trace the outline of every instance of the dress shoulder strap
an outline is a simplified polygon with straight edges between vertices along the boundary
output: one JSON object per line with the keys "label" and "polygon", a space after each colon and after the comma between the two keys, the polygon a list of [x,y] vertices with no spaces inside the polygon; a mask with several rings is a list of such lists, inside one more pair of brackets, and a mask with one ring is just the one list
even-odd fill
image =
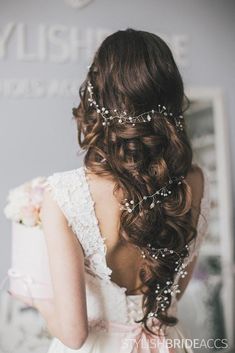
{"label": "dress shoulder strap", "polygon": [[105,257],[106,251],[106,246],[104,240],[101,236],[97,220],[94,209],[94,202],[91,197],[90,192],[85,173],[85,169],[82,165],[80,168],[68,171],[55,173],[47,178],[47,186],[52,192],[53,197],[62,211],[73,231],[78,238],[84,251],[86,263],[91,270],[102,278],[109,278],[111,271],[107,266]]}
{"label": "dress shoulder strap", "polygon": [[[57,172],[48,177],[46,182],[46,186],[52,193],[53,198],[56,202],[60,208],[67,220],[69,225],[73,230],[73,231],[78,237],[81,242],[83,237],[82,233],[80,232],[79,211],[79,203],[82,202],[81,197],[82,192],[81,187],[81,181],[78,176],[77,170],[75,169],[69,171]],[[79,200],[80,198],[80,202],[76,202]]]}

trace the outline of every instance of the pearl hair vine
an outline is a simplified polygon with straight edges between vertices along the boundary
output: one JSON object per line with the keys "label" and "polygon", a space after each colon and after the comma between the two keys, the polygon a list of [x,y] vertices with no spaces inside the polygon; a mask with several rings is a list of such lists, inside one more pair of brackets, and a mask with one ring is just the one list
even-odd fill
{"label": "pearl hair vine", "polygon": [[[184,264],[185,250],[180,253],[172,249],[165,248],[156,248],[152,246],[149,242],[144,249],[145,250],[141,249],[141,257],[145,259],[147,254],[154,260],[163,259],[170,255],[176,255],[177,258],[175,262],[175,266],[174,271],[175,275],[183,278],[187,275],[187,271],[185,271],[186,264]],[[139,202],[135,204],[133,200],[129,201],[125,198],[125,205],[121,207],[121,210],[126,210],[130,213],[133,212],[136,207],[148,199],[152,201],[149,207],[151,210],[157,204],[162,203],[161,199],[163,199],[168,196],[172,193],[171,187],[175,184],[180,185],[185,176],[178,177],[170,177],[168,184],[162,187],[152,194],[144,196]],[[149,311],[147,318],[154,317],[158,318],[159,314],[158,312],[160,309],[163,313],[167,308],[170,303],[169,298],[169,294],[173,296],[181,292],[178,284],[168,279],[165,284],[161,287],[158,283],[155,291],[156,295],[157,307],[156,311]],[[189,249],[188,244],[185,244],[185,249]],[[139,248],[138,246],[135,247]]]}
{"label": "pearl hair vine", "polygon": [[[154,119],[155,115],[159,115],[173,121],[176,127],[177,131],[184,131],[183,120],[183,115],[173,115],[164,105],[158,104],[157,109],[150,110],[136,116],[131,116],[125,111],[120,111],[117,109],[112,110],[99,106],[94,97],[93,86],[89,79],[87,83],[88,98],[89,106],[94,108],[98,114],[100,114],[103,120],[101,124],[105,127],[110,125],[116,121],[120,124],[129,124],[134,127],[137,123],[149,123]],[[171,177],[166,185],[163,186],[150,195],[144,195],[142,199],[137,203],[133,200],[124,199],[120,209],[131,213],[141,204],[149,199],[151,202],[148,209],[152,209],[157,205],[161,204],[164,200],[164,198],[172,194],[172,188],[174,184],[178,185],[182,184],[183,176]],[[187,271],[185,271],[186,264],[184,263],[184,259],[188,254],[185,255],[185,249],[189,250],[189,246],[185,245],[183,251],[179,253],[172,249],[165,248],[153,248],[149,242],[146,247],[140,249],[141,251],[141,257],[145,259],[148,255],[154,260],[162,260],[169,256],[176,256],[174,272],[174,278],[178,276],[183,278],[187,275]],[[173,280],[168,279],[164,284],[157,283],[154,291],[156,302],[156,310],[148,313],[147,318],[159,316],[159,310],[165,312],[170,303],[170,296],[172,297],[181,292],[179,285]],[[102,159],[101,163],[105,162],[107,159]]]}
{"label": "pearl hair vine", "polygon": [[150,122],[153,118],[155,113],[174,120],[177,130],[182,131],[184,130],[182,121],[183,119],[183,115],[174,116],[173,113],[167,111],[167,108],[163,105],[158,104],[157,110],[153,109],[145,112],[136,116],[129,116],[126,111],[119,112],[117,109],[109,110],[104,107],[101,108],[94,99],[93,86],[89,80],[87,86],[88,91],[89,95],[88,101],[90,106],[92,106],[95,108],[97,113],[101,114],[103,120],[102,125],[106,126],[110,125],[113,121],[117,120],[121,124],[130,124],[134,126],[138,123],[146,123]]}
{"label": "pearl hair vine", "polygon": [[[143,250],[141,250],[141,256],[146,259],[146,252],[155,260],[160,258],[164,258],[168,255],[177,255],[177,259],[175,262],[175,274],[179,274],[179,278],[183,278],[187,275],[187,271],[185,271],[186,266],[187,266],[184,262],[184,254],[183,256],[184,249],[180,254],[172,249],[164,248],[156,248],[151,246],[151,244],[147,244],[147,247]],[[178,284],[168,279],[161,289],[161,285],[157,283],[155,293],[156,293],[157,309],[155,312],[151,311],[148,315],[148,317],[158,317],[158,312],[159,308],[163,313],[165,311],[169,303],[169,298],[166,296],[170,294],[172,297],[181,292]],[[187,243],[184,248],[188,251],[189,250],[189,246]]]}
{"label": "pearl hair vine", "polygon": [[151,199],[151,203],[149,207],[151,209],[155,207],[155,205],[160,204],[162,203],[162,199],[172,194],[172,189],[170,188],[174,185],[172,184],[176,184],[180,185],[181,184],[183,179],[184,179],[184,175],[179,177],[171,177],[169,180],[168,184],[162,187],[150,195],[146,195],[137,203],[136,203],[132,200],[124,199],[124,205],[120,207],[121,210],[125,210],[129,212],[130,213],[134,211],[137,206],[138,206],[145,201],[149,199]]}

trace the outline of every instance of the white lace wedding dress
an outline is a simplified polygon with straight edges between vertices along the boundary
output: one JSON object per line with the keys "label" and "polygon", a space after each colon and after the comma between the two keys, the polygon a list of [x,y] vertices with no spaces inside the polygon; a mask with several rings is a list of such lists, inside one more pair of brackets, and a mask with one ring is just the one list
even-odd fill
{"label": "white lace wedding dress", "polygon": [[[78,350],[73,350],[67,347],[57,338],[53,338],[49,348],[48,353],[67,353],[71,352],[92,353],[106,353],[163,352],[178,352],[176,349],[168,350],[167,346],[163,344],[154,336],[149,337],[147,332],[140,323],[135,323],[135,320],[142,318],[142,294],[138,295],[126,295],[126,288],[118,286],[111,279],[112,270],[107,266],[106,259],[106,250],[105,239],[100,232],[97,218],[94,209],[94,202],[90,193],[89,186],[86,178],[86,168],[83,166],[77,169],[53,174],[47,180],[52,191],[55,199],[67,219],[69,224],[78,238],[84,250],[85,256],[87,309],[89,324],[89,334],[83,346]],[[198,252],[207,230],[207,222],[210,205],[209,198],[209,185],[207,176],[204,171],[204,193],[201,202],[201,212],[198,222],[198,234],[196,240],[190,245],[190,255],[184,262],[190,262]],[[175,338],[185,337],[181,328],[178,323],[176,326],[169,328],[169,338],[177,337]],[[174,298],[170,309],[172,314],[177,316],[177,302]],[[179,352],[193,352],[190,349],[180,348]]]}

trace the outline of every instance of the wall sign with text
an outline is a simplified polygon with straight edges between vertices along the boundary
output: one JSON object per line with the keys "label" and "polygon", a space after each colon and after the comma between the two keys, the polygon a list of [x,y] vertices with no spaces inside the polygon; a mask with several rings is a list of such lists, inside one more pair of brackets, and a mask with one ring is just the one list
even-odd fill
{"label": "wall sign with text", "polygon": [[[0,67],[4,68],[5,63],[14,65],[16,62],[18,68],[20,63],[33,63],[46,66],[47,64],[64,65],[79,64],[79,70],[84,70],[89,65],[95,50],[105,37],[112,33],[112,30],[103,28],[80,28],[76,26],[69,26],[62,24],[53,24],[49,25],[45,24],[30,25],[20,22],[10,22],[0,27]],[[59,96],[64,97],[77,95],[79,83],[75,80],[55,77],[44,80],[37,77],[32,78],[28,77],[25,66],[19,71],[25,75],[19,78],[9,77],[0,77],[0,97],[22,98],[29,97],[34,98]],[[188,48],[189,38],[186,34],[168,36],[156,33],[160,35],[169,45],[179,66],[184,67],[188,66]]]}

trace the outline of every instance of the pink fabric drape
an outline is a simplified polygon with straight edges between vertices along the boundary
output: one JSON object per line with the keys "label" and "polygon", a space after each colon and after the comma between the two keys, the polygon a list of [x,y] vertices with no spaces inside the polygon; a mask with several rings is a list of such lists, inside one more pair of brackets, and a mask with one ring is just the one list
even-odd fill
{"label": "pink fabric drape", "polygon": [[[174,353],[175,351],[174,349],[167,346],[167,341],[165,336],[162,330],[158,330],[158,336],[150,333],[142,324],[138,323],[127,324],[117,323],[109,320],[107,328],[109,332],[116,335],[120,335],[120,353]],[[152,328],[152,331],[156,332],[156,330]]]}

